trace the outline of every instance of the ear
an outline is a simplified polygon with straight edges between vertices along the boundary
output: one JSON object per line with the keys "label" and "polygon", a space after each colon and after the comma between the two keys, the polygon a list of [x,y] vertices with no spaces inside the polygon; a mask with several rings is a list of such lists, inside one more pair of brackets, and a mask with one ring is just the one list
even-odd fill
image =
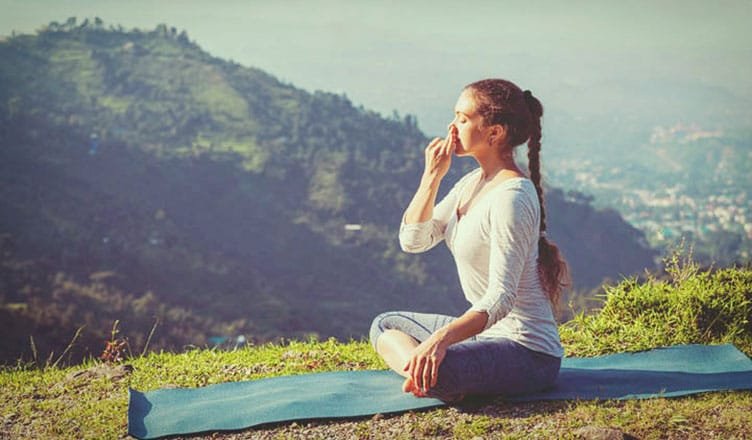
{"label": "ear", "polygon": [[502,144],[506,142],[506,137],[507,131],[505,127],[499,124],[489,127],[488,139],[490,145],[496,145],[500,143]]}

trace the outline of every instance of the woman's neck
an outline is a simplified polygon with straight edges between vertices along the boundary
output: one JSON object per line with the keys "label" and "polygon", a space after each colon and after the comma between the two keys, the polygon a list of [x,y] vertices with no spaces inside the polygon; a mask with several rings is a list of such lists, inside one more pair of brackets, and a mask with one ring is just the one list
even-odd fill
{"label": "woman's neck", "polygon": [[493,153],[482,156],[476,156],[475,158],[482,170],[481,177],[482,181],[489,182],[497,176],[504,175],[524,175],[517,165],[510,150],[508,154],[502,155],[498,153],[494,154]]}

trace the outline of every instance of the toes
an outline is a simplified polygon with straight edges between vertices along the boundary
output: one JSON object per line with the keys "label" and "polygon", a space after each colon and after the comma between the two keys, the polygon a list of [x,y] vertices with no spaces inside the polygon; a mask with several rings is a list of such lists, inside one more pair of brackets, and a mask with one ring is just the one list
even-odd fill
{"label": "toes", "polygon": [[417,397],[425,397],[426,395],[420,389],[415,386],[412,380],[412,378],[407,378],[403,383],[402,388],[403,392],[409,392],[413,394]]}
{"label": "toes", "polygon": [[411,392],[413,388],[411,378],[407,378],[403,383],[402,388],[403,392]]}

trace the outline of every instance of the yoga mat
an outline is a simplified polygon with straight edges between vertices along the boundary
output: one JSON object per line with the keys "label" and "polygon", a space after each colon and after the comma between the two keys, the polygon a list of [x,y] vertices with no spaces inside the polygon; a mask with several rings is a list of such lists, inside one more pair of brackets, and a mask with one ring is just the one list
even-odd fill
{"label": "yoga mat", "polygon": [[314,373],[212,385],[200,388],[166,389],[143,393],[131,389],[128,417],[128,434],[139,439],[150,439],[168,435],[227,430],[235,430],[272,422],[322,418],[336,418],[405,411],[415,409],[435,407],[445,405],[440,399],[420,398],[400,390],[405,379],[390,370],[366,370]]}
{"label": "yoga mat", "polygon": [[561,400],[586,399],[610,399],[619,400],[661,397],[673,397],[710,391],[733,390],[752,390],[752,360],[732,345],[704,345],[694,344],[674,346],[634,353],[621,353],[588,358],[564,358],[555,388],[543,392],[504,398],[509,401]]}
{"label": "yoga mat", "polygon": [[[150,439],[163,436],[211,431],[236,430],[273,422],[323,418],[341,418],[435,407],[445,405],[441,400],[415,397],[400,390],[404,378],[389,370],[367,370],[314,373],[221,384],[199,388],[163,389],[144,393],[131,389],[128,416],[128,434],[139,439]],[[588,358],[564,358],[555,388],[535,394],[504,398],[510,401],[581,399],[637,399],[655,397],[670,397],[712,391],[736,389],[752,389],[752,360],[732,345],[681,345],[635,353],[624,353]]]}

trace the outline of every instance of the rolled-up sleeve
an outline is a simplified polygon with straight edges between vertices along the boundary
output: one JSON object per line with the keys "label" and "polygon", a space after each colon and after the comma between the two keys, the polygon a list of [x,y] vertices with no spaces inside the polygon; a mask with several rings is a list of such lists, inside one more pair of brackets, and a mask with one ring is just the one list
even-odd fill
{"label": "rolled-up sleeve", "polygon": [[539,233],[536,212],[523,190],[504,191],[490,213],[490,246],[488,287],[483,297],[470,308],[471,311],[485,311],[489,317],[483,330],[488,329],[508,314],[514,306],[518,287],[526,261]]}
{"label": "rolled-up sleeve", "polygon": [[455,212],[461,188],[468,176],[467,176],[456,183],[445,197],[434,207],[432,218],[424,222],[407,224],[403,215],[399,230],[399,240],[401,249],[406,252],[411,253],[419,253],[428,251],[444,239],[447,224]]}
{"label": "rolled-up sleeve", "polygon": [[436,246],[443,238],[446,225],[435,219],[431,219],[425,222],[420,223],[406,224],[403,217],[399,233],[400,248],[404,251],[410,253],[417,253],[424,252]]}

